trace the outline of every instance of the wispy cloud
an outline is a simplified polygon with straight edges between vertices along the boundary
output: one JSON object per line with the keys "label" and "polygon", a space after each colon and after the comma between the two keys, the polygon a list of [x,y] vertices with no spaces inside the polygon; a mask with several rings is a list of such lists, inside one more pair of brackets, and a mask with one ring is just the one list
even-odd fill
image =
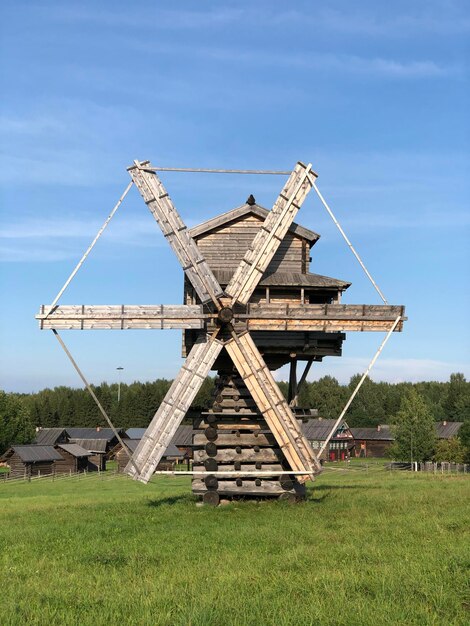
{"label": "wispy cloud", "polygon": [[393,6],[389,14],[376,12],[369,7],[361,11],[361,6],[355,6],[352,12],[348,6],[345,10],[313,6],[309,3],[302,7],[302,3],[296,3],[295,8],[283,9],[273,2],[260,2],[254,3],[238,3],[237,7],[200,5],[197,9],[170,9],[157,6],[150,6],[140,14],[127,11],[102,9],[94,4],[90,6],[71,6],[62,4],[52,7],[41,7],[40,12],[59,22],[98,24],[102,26],[174,31],[181,30],[194,30],[229,25],[256,28],[260,26],[280,27],[284,28],[288,25],[307,26],[316,30],[333,33],[348,34],[376,37],[401,38],[412,36],[439,35],[456,35],[470,32],[470,18],[455,5],[439,2],[427,2],[422,10],[410,8],[406,13],[401,13]]}
{"label": "wispy cloud", "polygon": [[[39,220],[31,219],[5,225],[0,231],[0,260],[4,262],[51,262],[68,259],[76,259],[83,253],[98,231],[102,224],[95,220],[87,219],[84,215],[83,219],[43,219]],[[107,254],[122,253],[123,248],[142,247],[146,248],[164,245],[163,235],[149,214],[148,219],[142,218],[128,218],[116,220],[110,224],[100,240],[99,246],[106,246]]]}
{"label": "wispy cloud", "polygon": [[440,63],[431,59],[401,59],[376,56],[364,56],[342,53],[324,53],[314,49],[303,53],[270,51],[252,46],[248,49],[241,48],[209,46],[185,46],[178,43],[172,44],[128,38],[127,43],[128,47],[147,53],[169,54],[179,57],[203,58],[215,62],[228,62],[248,64],[252,67],[267,67],[286,68],[326,73],[335,72],[347,74],[396,79],[434,78],[461,75],[464,69],[458,64]]}

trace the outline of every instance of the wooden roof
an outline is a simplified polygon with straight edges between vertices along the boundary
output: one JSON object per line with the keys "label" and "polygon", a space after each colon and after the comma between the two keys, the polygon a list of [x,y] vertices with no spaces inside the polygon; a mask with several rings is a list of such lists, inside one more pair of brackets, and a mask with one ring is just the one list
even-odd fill
{"label": "wooden roof", "polygon": [[[280,273],[276,272],[272,274],[263,276],[258,286],[286,286],[311,287],[328,289],[343,290],[347,289],[352,283],[334,278],[317,274],[309,273],[304,274],[298,273]],[[224,270],[212,269],[213,272],[219,283],[223,286],[228,284],[232,278],[233,272]]]}
{"label": "wooden roof", "polygon": [[[194,227],[188,232],[196,239],[202,235],[210,231],[225,225],[246,215],[252,214],[260,218],[264,221],[268,215],[269,211],[265,208],[256,204],[246,204],[219,215]],[[292,223],[289,229],[289,231],[300,237],[306,239],[312,247],[320,237],[320,235],[296,223]]]}
{"label": "wooden roof", "polygon": [[[329,419],[320,418],[308,420],[307,422],[300,422],[303,434],[309,440],[315,440],[320,441],[326,439],[334,425],[336,421],[335,419]],[[351,432],[348,426],[344,420],[342,420],[339,425],[336,432],[339,430],[344,429]],[[336,434],[335,432],[332,438],[333,440]]]}
{"label": "wooden roof", "polygon": [[90,439],[74,438],[72,442],[86,450],[93,453],[104,453],[107,451],[108,441],[107,439]]}
{"label": "wooden roof", "polygon": [[460,429],[464,422],[456,422],[442,421],[435,424],[436,434],[439,439],[448,439],[457,436]]}
{"label": "wooden roof", "polygon": [[47,445],[37,445],[33,444],[31,445],[25,445],[13,446],[10,450],[13,452],[4,454],[5,457],[11,457],[13,453],[16,453],[22,461],[26,463],[31,462],[41,462],[48,461],[63,460],[63,458],[57,450],[53,446]]}
{"label": "wooden roof", "polygon": [[79,445],[75,443],[68,443],[66,444],[58,444],[58,448],[67,452],[73,456],[77,458],[85,457],[91,455],[91,453]]}
{"label": "wooden roof", "polygon": [[42,428],[37,432],[34,443],[40,445],[55,445],[56,443],[64,434],[67,435],[66,429],[62,428]]}
{"label": "wooden roof", "polygon": [[[104,439],[110,441],[115,438],[115,434],[111,428],[105,428],[105,427],[97,429],[98,428],[82,427],[66,427],[65,429],[70,438],[75,440],[78,439],[84,439],[88,440],[95,439]],[[118,428],[117,430],[121,436],[123,433],[123,429]]]}
{"label": "wooden roof", "polygon": [[359,440],[391,441],[393,441],[394,437],[388,425],[381,425],[380,429],[371,427],[352,427],[350,430],[353,435],[354,439]]}

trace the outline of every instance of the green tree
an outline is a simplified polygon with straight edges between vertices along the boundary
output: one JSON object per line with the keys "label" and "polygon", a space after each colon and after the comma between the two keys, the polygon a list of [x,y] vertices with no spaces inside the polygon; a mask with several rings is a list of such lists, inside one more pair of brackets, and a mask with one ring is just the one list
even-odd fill
{"label": "green tree", "polygon": [[390,451],[392,458],[404,461],[423,461],[430,460],[433,456],[436,443],[435,423],[432,414],[423,397],[411,386],[402,400],[400,408],[394,420],[393,429],[395,440]]}
{"label": "green tree", "polygon": [[470,462],[470,419],[466,419],[463,424],[458,433],[458,437],[463,447],[464,451],[464,459],[466,462]]}
{"label": "green tree", "polygon": [[35,429],[31,421],[29,413],[25,404],[19,397],[14,394],[8,394],[0,390],[0,453],[2,453],[14,444],[21,444],[30,443],[34,437]]}
{"label": "green tree", "polygon": [[444,402],[445,418],[451,421],[463,421],[466,417],[470,417],[470,383],[466,381],[465,376],[461,373],[452,373],[450,377],[449,383],[447,387],[447,395]]}
{"label": "green tree", "polygon": [[466,450],[458,438],[452,437],[453,438],[440,440],[436,445],[434,460],[438,462],[464,463]]}

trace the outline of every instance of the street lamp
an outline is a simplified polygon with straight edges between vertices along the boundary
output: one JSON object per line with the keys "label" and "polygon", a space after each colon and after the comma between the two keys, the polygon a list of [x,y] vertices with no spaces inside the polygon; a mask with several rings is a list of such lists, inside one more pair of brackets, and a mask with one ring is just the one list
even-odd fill
{"label": "street lamp", "polygon": [[121,389],[121,372],[122,372],[124,368],[120,366],[115,369],[118,371],[118,396],[117,400],[119,404],[120,401]]}

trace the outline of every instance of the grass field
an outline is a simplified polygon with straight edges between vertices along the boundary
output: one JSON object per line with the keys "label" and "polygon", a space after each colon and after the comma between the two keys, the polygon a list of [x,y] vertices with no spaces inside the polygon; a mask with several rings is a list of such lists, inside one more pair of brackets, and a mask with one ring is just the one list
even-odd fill
{"label": "grass field", "polygon": [[195,507],[189,488],[189,479],[160,477],[146,487],[121,477],[76,479],[0,485],[1,586],[0,625],[102,625],[106,624],[222,626],[227,625],[372,625],[405,624],[468,625],[470,601],[465,589],[469,573],[469,477],[386,472],[377,465],[367,471],[325,471],[310,491],[308,501],[294,506],[283,503],[235,503],[215,509]]}

